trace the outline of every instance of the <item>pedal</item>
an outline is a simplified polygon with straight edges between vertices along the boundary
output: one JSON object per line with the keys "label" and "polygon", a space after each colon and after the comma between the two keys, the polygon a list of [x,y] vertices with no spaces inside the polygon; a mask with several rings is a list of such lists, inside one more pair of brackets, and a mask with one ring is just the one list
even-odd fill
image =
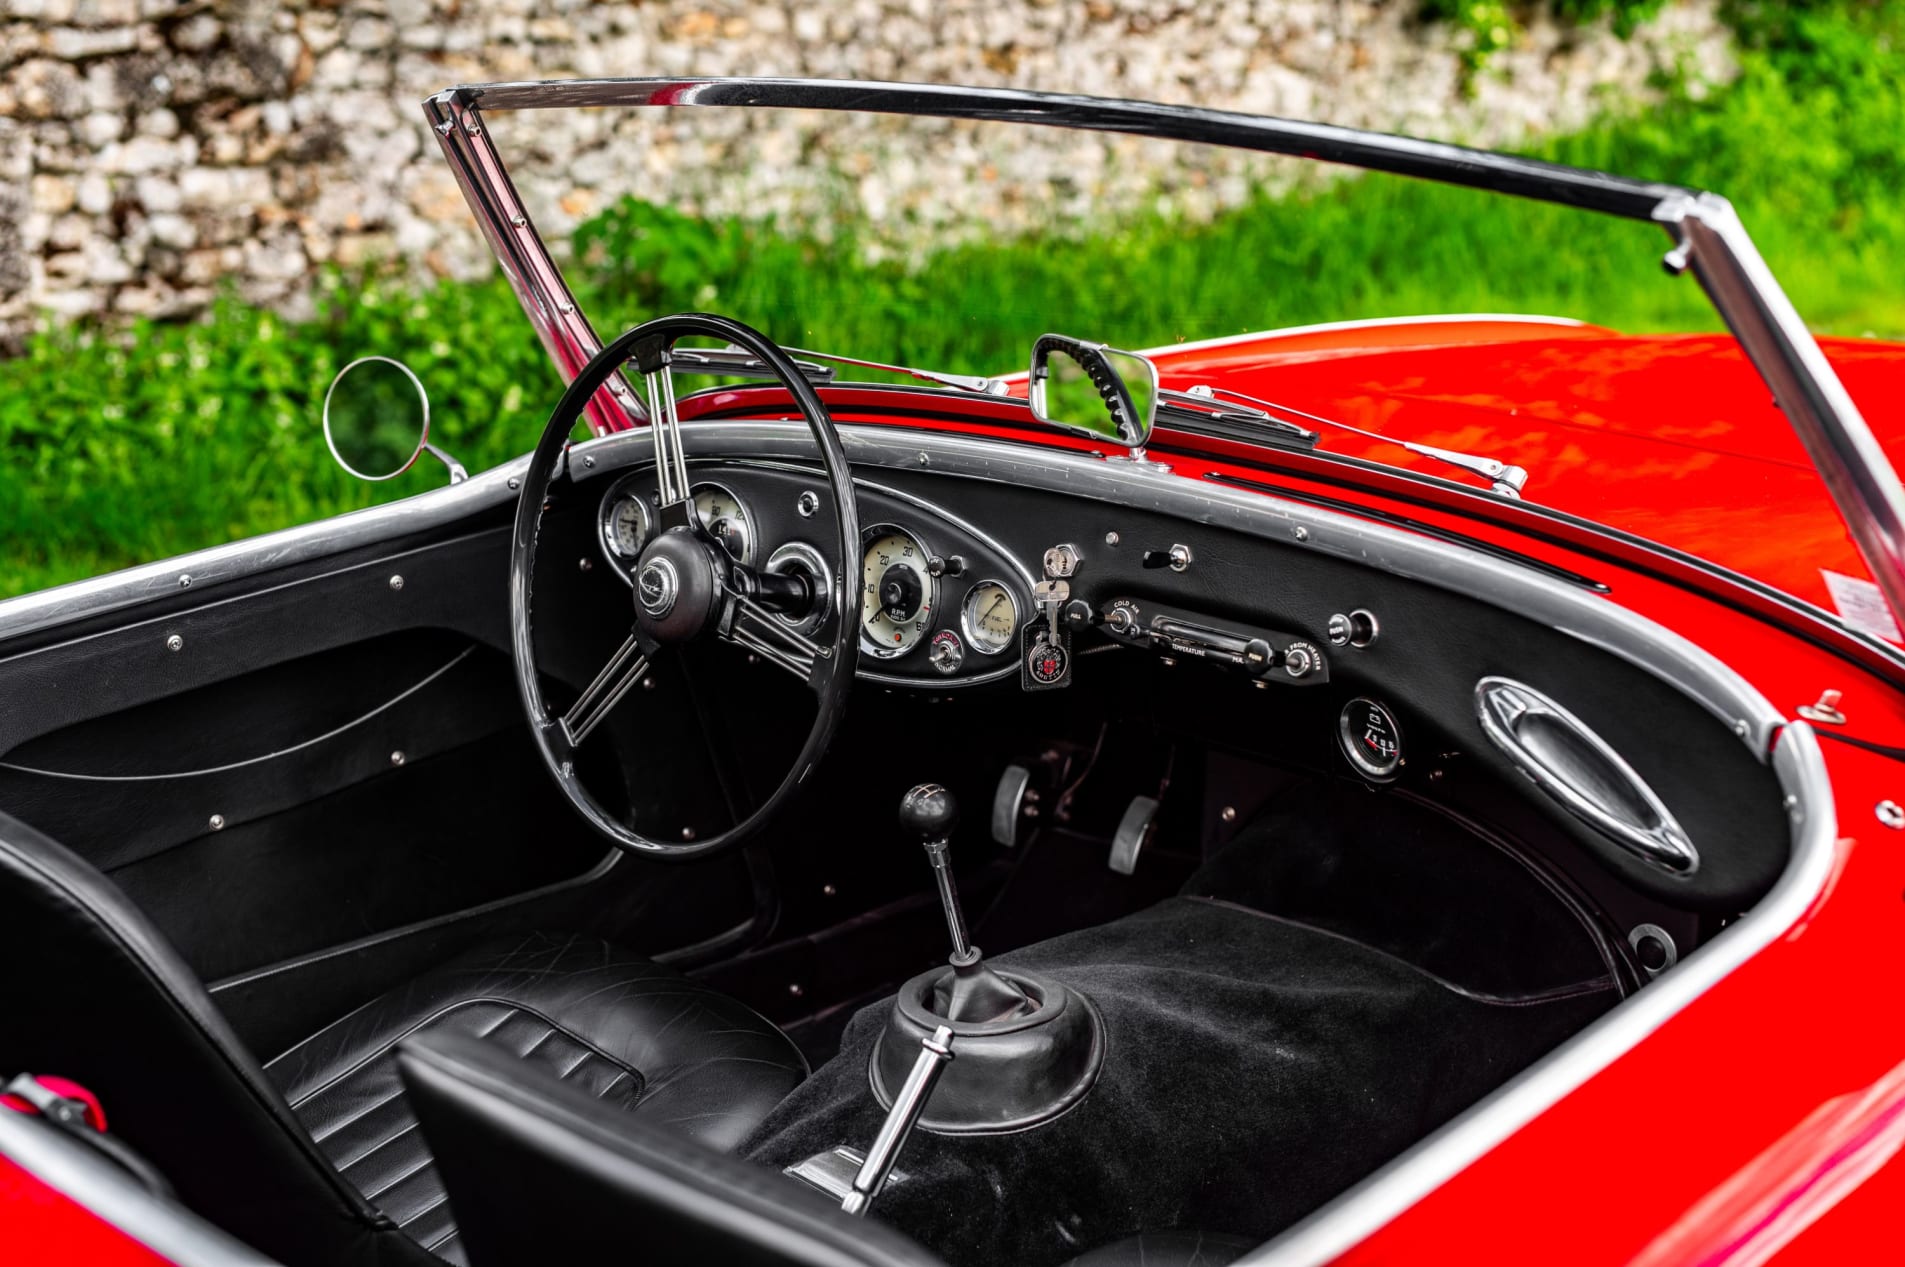
{"label": "pedal", "polygon": [[1006,767],[996,788],[990,818],[991,835],[995,842],[1004,848],[1015,848],[1019,842],[1020,826],[1022,820],[1037,817],[1038,790],[1030,786],[1031,773],[1024,765],[1012,764]]}
{"label": "pedal", "polygon": [[1124,814],[1113,837],[1107,866],[1113,871],[1125,875],[1134,874],[1140,853],[1153,837],[1159,801],[1153,797],[1139,796],[1133,799]]}

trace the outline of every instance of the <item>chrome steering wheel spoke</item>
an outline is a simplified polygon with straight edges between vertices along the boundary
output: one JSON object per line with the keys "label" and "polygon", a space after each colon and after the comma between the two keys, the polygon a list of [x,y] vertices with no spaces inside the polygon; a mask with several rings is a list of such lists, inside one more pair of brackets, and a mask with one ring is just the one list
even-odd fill
{"label": "chrome steering wheel spoke", "polygon": [[[678,414],[669,351],[663,350],[654,353],[659,364],[643,373],[654,440],[655,466],[660,504],[666,521],[672,508],[690,506],[692,495]],[[690,508],[686,516],[693,518]]]}
{"label": "chrome steering wheel spoke", "polygon": [[549,724],[557,728],[570,748],[579,747],[631,689],[648,674],[652,667],[635,634],[631,633],[606,664],[563,715]]}
{"label": "chrome steering wheel spoke", "polygon": [[832,649],[791,627],[752,598],[734,593],[716,629],[720,637],[751,652],[791,673],[816,691],[821,690],[830,674]]}

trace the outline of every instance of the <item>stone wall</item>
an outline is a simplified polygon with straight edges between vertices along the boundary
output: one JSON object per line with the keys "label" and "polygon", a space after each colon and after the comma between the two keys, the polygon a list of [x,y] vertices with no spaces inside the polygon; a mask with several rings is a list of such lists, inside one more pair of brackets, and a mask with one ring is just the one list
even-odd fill
{"label": "stone wall", "polygon": [[[223,286],[295,314],[308,305],[311,277],[322,265],[388,261],[421,277],[480,275],[491,263],[416,107],[426,93],[457,82],[584,75],[775,74],[974,83],[1197,103],[1497,145],[1576,126],[1607,105],[1643,101],[1658,70],[1678,66],[1715,80],[1731,74],[1730,47],[1711,0],[1675,4],[1627,41],[1601,27],[1564,28],[1536,13],[1518,44],[1465,86],[1456,32],[1419,23],[1411,0],[848,0],[810,4],[699,0],[610,3],[509,0],[0,0],[0,337],[16,337],[34,320],[100,314],[191,315]],[[993,233],[1057,216],[1082,223],[1161,200],[1196,216],[1238,200],[1260,181],[1288,179],[1272,160],[1091,135],[910,121],[709,111],[505,115],[492,122],[538,225],[552,237],[629,191],[707,212],[776,215],[821,226],[843,210],[872,213],[899,249],[923,235]]]}

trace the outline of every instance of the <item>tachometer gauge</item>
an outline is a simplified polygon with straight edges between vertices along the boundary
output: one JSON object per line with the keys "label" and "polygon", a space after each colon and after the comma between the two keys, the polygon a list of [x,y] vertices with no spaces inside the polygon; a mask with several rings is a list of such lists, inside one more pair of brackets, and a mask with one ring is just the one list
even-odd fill
{"label": "tachometer gauge", "polygon": [[696,486],[693,491],[695,513],[703,526],[739,563],[752,564],[754,552],[754,535],[751,517],[744,503],[725,487],[717,484],[707,483]]}
{"label": "tachometer gauge", "polygon": [[929,573],[927,551],[917,539],[903,529],[884,524],[869,530],[863,557],[862,641],[866,651],[880,658],[894,658],[914,648],[932,624],[937,597],[937,580]]}
{"label": "tachometer gauge", "polygon": [[1012,591],[1000,582],[988,580],[977,583],[969,590],[962,607],[961,622],[967,641],[974,649],[986,654],[999,654],[1013,645],[1018,619],[1017,603]]}

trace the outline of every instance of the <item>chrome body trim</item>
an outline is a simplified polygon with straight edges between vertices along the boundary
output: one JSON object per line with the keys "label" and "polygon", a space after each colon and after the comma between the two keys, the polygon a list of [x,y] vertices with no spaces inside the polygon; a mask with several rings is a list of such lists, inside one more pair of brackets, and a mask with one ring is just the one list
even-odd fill
{"label": "chrome body trim", "polygon": [[152,1195],[106,1155],[64,1135],[61,1130],[31,1115],[0,1109],[0,1155],[164,1261],[196,1267],[276,1267],[275,1261],[250,1248],[174,1201]]}
{"label": "chrome body trim", "polygon": [[509,504],[528,463],[526,455],[459,483],[357,511],[0,601],[0,644],[53,627],[106,614],[179,592],[186,575],[194,597],[210,586],[450,525],[488,508]]}
{"label": "chrome body trim", "polygon": [[1814,731],[1804,722],[1793,722],[1783,730],[1771,757],[1774,772],[1791,800],[1792,856],[1771,892],[1740,919],[1482,1101],[1289,1230],[1239,1260],[1239,1267],[1321,1267],[1344,1254],[1603,1070],[1793,926],[1826,885],[1833,868],[1838,829],[1831,788]]}
{"label": "chrome body trim", "polygon": [[1317,323],[1250,332],[1137,350],[1139,354],[1154,357],[1189,352],[1212,350],[1271,339],[1306,335],[1403,326],[1447,324],[1458,322],[1481,322],[1582,328],[1591,324],[1578,319],[1536,314],[1484,313],[1452,313],[1373,318]]}

